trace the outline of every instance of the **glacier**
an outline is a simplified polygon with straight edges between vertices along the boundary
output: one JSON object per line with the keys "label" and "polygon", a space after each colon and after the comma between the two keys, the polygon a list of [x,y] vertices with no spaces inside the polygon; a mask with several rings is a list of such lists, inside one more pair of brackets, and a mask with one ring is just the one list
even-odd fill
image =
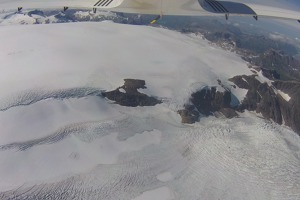
{"label": "glacier", "polygon": [[[161,28],[116,24],[109,21],[98,23],[76,23],[20,26],[20,25],[1,26],[0,31],[0,73],[0,199],[144,199],[196,199],[250,199],[300,199],[300,137],[290,129],[263,119],[256,113],[250,112],[240,113],[238,118],[228,119],[211,117],[202,117],[200,121],[192,125],[182,124],[177,111],[187,103],[191,94],[201,88],[208,86],[215,86],[222,90],[217,80],[227,85],[234,84],[227,80],[236,75],[249,75],[253,74],[247,63],[234,53],[210,44],[199,35],[181,33]],[[147,88],[140,91],[146,94],[162,99],[163,103],[150,107],[125,107],[112,103],[98,94],[102,91],[113,90],[121,86],[126,78],[145,79]],[[245,90],[236,88],[231,91],[242,100]]]}

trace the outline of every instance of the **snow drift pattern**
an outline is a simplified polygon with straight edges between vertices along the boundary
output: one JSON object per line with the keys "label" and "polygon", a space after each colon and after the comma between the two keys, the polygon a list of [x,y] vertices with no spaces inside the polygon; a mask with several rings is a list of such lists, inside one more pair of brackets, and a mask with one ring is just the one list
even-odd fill
{"label": "snow drift pattern", "polygon": [[[111,23],[80,23],[34,26],[13,26],[1,27],[0,32],[1,51],[0,56],[2,62],[0,78],[0,139],[0,199],[145,199],[149,198],[194,200],[200,199],[299,199],[300,161],[300,139],[295,133],[284,127],[266,121],[247,111],[238,118],[229,119],[205,118],[192,126],[181,124],[177,111],[187,103],[191,94],[203,87],[215,85],[217,90],[223,90],[218,86],[217,79],[221,80],[223,84],[232,84],[226,80],[236,75],[252,75],[245,62],[234,54],[210,45],[199,37],[157,28],[120,25]],[[147,89],[138,90],[150,96],[161,96],[164,103],[149,107],[141,107],[129,108],[110,103],[98,94],[102,89],[109,91],[119,87],[125,78],[135,78],[147,81]],[[232,91],[236,97],[243,97],[244,91],[238,88]],[[66,94],[62,99],[59,94]],[[77,91],[68,93],[63,91]]]}

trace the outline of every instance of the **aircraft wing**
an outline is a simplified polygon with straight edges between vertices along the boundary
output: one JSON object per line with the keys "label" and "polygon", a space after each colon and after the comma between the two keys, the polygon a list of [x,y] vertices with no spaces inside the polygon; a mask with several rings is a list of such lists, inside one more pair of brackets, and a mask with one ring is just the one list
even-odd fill
{"label": "aircraft wing", "polygon": [[227,19],[229,15],[250,15],[257,19],[259,17],[270,17],[288,19],[300,20],[300,11],[295,11],[269,6],[265,6],[257,4],[247,4],[229,1],[217,0],[0,0],[0,10],[42,9],[67,8],[83,8],[104,10],[117,12],[162,15],[190,15],[194,16],[209,15],[225,15]]}

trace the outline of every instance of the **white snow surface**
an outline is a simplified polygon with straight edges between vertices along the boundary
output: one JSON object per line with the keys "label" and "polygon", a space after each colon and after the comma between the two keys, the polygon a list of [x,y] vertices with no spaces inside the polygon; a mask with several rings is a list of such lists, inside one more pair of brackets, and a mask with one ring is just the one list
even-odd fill
{"label": "white snow surface", "polygon": [[163,187],[152,190],[144,192],[143,194],[133,199],[134,200],[154,200],[152,199],[159,200],[170,200],[174,199],[174,195],[173,197],[172,193],[168,187]]}
{"label": "white snow surface", "polygon": [[163,182],[167,182],[172,180],[173,178],[172,173],[170,172],[164,172],[164,173],[157,175],[157,179]]}
{"label": "white snow surface", "polygon": [[262,70],[260,70],[257,74],[256,79],[262,83],[266,83],[270,86],[272,86],[272,82],[274,82],[263,75]]}
{"label": "white snow surface", "polygon": [[[50,14],[46,14],[46,16],[39,14],[35,14],[29,13],[33,10],[24,10],[21,12],[16,13],[15,11],[7,12],[0,12],[0,25],[7,25],[28,24],[42,24],[57,23],[61,20],[57,17],[58,13],[60,15],[66,15],[62,12],[57,11]],[[91,20],[95,19],[99,19],[103,17],[116,17],[116,14],[111,12],[98,10],[95,14],[92,10],[87,10],[83,11],[75,11],[74,16],[77,20],[84,19],[89,19]],[[65,21],[68,22],[67,18]]]}
{"label": "white snow surface", "polygon": [[[233,119],[218,119],[214,117],[201,118],[200,122],[193,125],[183,125],[177,112],[189,99],[192,92],[206,86],[217,86],[219,78],[226,86],[233,83],[223,81],[236,75],[251,74],[245,62],[233,53],[210,46],[208,42],[199,37],[153,27],[122,25],[109,22],[85,23],[15,26],[1,26],[0,31],[0,175],[0,199],[129,199],[178,199],[182,200],[211,199],[231,200],[236,199],[300,199],[300,138],[291,130],[264,120],[251,113],[246,112]],[[164,103],[151,107],[140,107],[132,108],[119,106],[108,101],[100,95],[102,90],[113,90],[123,85],[125,77],[145,80],[147,89],[143,92],[163,99]],[[236,93],[244,94],[237,89]]]}
{"label": "white snow surface", "polygon": [[288,94],[281,91],[282,90],[277,90],[278,92],[281,96],[283,98],[288,102],[289,102],[291,98]]}
{"label": "white snow surface", "polygon": [[119,91],[123,93],[127,93],[126,92],[123,88],[119,88]]}
{"label": "white snow surface", "polygon": [[13,14],[15,15],[10,15],[12,16],[5,18],[7,19],[1,19],[0,22],[1,22],[0,24],[2,25],[19,24],[34,24],[36,22],[36,18],[28,16],[29,15],[19,14]]}
{"label": "white snow surface", "polygon": [[[197,89],[202,85],[217,85],[218,76],[229,77],[240,74],[251,74],[244,61],[233,53],[210,47],[208,43],[197,37],[192,35],[188,37],[179,33],[162,29],[147,27],[139,27],[138,34],[133,34],[138,31],[136,26],[117,25],[109,22],[104,23],[56,24],[33,26],[9,26],[1,27],[0,33],[3,46],[5,50],[0,52],[0,60],[11,67],[5,69],[5,73],[1,73],[0,78],[2,82],[0,89],[5,96],[30,88],[57,89],[75,87],[85,85],[104,88],[107,90],[114,89],[122,85],[124,77],[131,78],[139,78],[147,81],[148,88],[147,93],[156,96],[171,98],[182,104],[186,102],[186,98],[190,95],[192,86],[197,84]],[[6,87],[7,80],[14,90]],[[3,77],[15,77],[14,81]],[[82,75],[74,77],[74,74]],[[18,79],[21,75],[23,80]],[[23,79],[27,80],[25,85]]]}

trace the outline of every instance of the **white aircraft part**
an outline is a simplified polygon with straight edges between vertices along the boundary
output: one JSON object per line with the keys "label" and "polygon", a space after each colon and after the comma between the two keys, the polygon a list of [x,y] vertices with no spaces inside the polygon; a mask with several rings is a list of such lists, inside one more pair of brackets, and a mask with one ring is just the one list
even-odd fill
{"label": "white aircraft part", "polygon": [[250,7],[256,12],[258,16],[269,17],[282,18],[289,19],[293,19],[300,20],[300,11],[296,11],[279,8],[275,7],[263,6],[264,5],[246,4]]}
{"label": "white aircraft part", "polygon": [[207,12],[202,8],[197,0],[170,0],[172,1],[164,0],[150,0],[152,1],[146,0],[124,0],[124,2],[118,7],[113,10],[115,10],[121,12],[133,13],[148,14],[174,15],[209,15],[211,14]]}
{"label": "white aircraft part", "polygon": [[[70,8],[96,8],[100,10],[105,10],[117,12],[162,15],[190,15],[194,16],[209,15],[246,15],[262,17],[269,17],[300,20],[300,12],[269,6],[264,6],[256,4],[245,4],[227,1],[203,0],[132,0],[0,0],[0,6],[1,10],[17,10],[18,8],[29,9],[45,9],[69,7]],[[225,9],[216,12],[212,9],[203,8],[200,4],[206,4],[212,4],[210,3],[224,5]],[[254,13],[248,12],[243,8],[249,7],[249,9],[254,11]]]}
{"label": "white aircraft part", "polygon": [[125,0],[98,0],[94,5],[94,7],[105,9],[108,9],[117,7]]}

